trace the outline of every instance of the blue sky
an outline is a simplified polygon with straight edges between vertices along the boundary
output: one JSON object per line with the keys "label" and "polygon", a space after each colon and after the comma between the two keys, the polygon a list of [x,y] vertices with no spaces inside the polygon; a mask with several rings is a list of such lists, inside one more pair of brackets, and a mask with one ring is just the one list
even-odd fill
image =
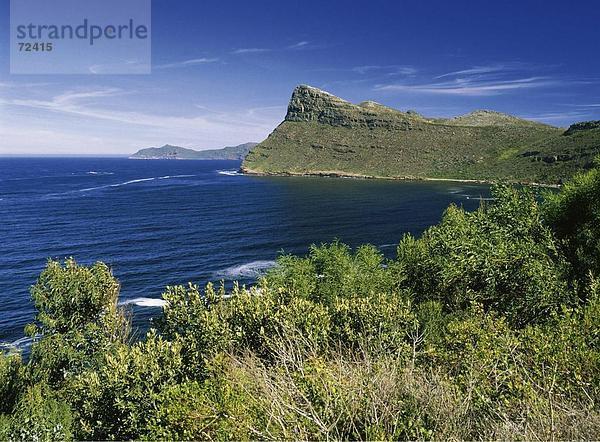
{"label": "blue sky", "polygon": [[401,110],[414,109],[428,116],[452,116],[483,108],[496,110],[561,126],[583,120],[600,119],[600,4],[590,1],[353,1],[214,1],[154,0],[152,8],[152,75],[9,75],[9,1],[0,0],[0,154],[128,154],[142,147],[173,144],[202,149],[263,140],[283,118],[292,88],[301,82],[315,86],[354,102],[371,99]]}

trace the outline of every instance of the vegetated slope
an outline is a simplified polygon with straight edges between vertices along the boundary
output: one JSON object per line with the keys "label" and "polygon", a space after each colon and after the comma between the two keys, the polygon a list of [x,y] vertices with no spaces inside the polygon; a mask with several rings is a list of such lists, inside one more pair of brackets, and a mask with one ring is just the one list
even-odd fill
{"label": "vegetated slope", "polygon": [[364,245],[354,250],[338,242],[311,246],[306,256],[285,255],[253,286],[180,285],[168,286],[163,295],[164,307],[145,336],[133,335],[128,313],[119,303],[119,284],[109,266],[100,262],[84,267],[71,258],[62,263],[51,259],[30,291],[37,314],[25,330],[31,341],[31,354],[26,361],[17,352],[0,352],[0,440],[559,440],[597,440],[600,433],[600,258],[600,168],[578,175],[558,192],[545,191],[543,200],[530,187],[493,186],[493,200],[472,213],[453,205],[444,212],[440,223],[427,229],[418,239],[407,233],[399,242],[395,259],[388,259],[374,246]]}
{"label": "vegetated slope", "polygon": [[285,119],[266,140],[255,147],[245,159],[242,169],[247,173],[270,174],[306,174],[364,176],[368,177],[421,179],[426,178],[463,179],[495,181],[559,183],[581,168],[589,168],[595,155],[600,152],[600,129],[594,124],[580,124],[577,131],[562,129],[492,111],[478,111],[451,119],[428,119],[413,111],[403,112],[370,101],[355,105],[316,88],[301,85],[294,90]]}
{"label": "vegetated slope", "polygon": [[242,160],[247,154],[257,143],[245,143],[237,146],[230,146],[220,149],[203,150],[201,151],[167,144],[161,147],[154,147],[142,149],[135,153],[129,158],[136,159],[187,159],[210,160]]}

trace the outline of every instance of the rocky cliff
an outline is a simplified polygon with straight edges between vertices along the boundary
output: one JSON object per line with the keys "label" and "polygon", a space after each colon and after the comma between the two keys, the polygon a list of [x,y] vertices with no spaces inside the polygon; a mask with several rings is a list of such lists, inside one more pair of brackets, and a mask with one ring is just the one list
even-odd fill
{"label": "rocky cliff", "polygon": [[356,105],[316,88],[304,85],[300,85],[294,89],[289,103],[285,121],[300,122],[316,122],[329,125],[350,128],[366,127],[371,128],[381,127],[392,130],[409,130],[414,120],[423,120],[420,116],[397,111],[372,101],[369,101]]}

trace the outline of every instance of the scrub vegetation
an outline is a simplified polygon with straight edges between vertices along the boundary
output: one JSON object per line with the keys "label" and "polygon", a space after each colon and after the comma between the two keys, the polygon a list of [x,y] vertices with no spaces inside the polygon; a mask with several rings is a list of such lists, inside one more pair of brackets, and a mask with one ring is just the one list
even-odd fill
{"label": "scrub vegetation", "polygon": [[450,205],[441,222],[417,238],[408,235],[400,240],[395,259],[386,259],[374,246],[366,245],[353,250],[338,242],[311,247],[307,256],[280,256],[278,265],[251,287],[175,286],[166,288],[164,312],[143,339],[132,339],[127,315],[117,305],[119,284],[105,263],[83,266],[70,259],[63,262],[50,261],[31,291],[38,314],[26,332],[35,339],[27,362],[16,352],[0,357],[0,440],[111,440],[145,439],[160,440],[337,439],[350,440],[497,439],[556,440],[597,439],[600,432],[600,169],[593,169],[576,177],[559,191],[538,197],[529,188],[494,187],[495,200],[470,213]]}

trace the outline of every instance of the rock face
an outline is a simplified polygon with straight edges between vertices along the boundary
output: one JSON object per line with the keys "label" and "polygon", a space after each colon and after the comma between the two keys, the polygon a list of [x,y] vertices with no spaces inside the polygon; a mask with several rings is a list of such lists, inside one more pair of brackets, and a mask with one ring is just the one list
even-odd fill
{"label": "rock face", "polygon": [[409,130],[415,120],[422,120],[421,116],[399,112],[372,101],[364,102],[359,105],[355,105],[319,89],[305,85],[300,85],[295,88],[289,103],[285,121],[300,122],[316,122],[327,125],[351,128],[362,127],[373,128],[382,127],[393,130]]}
{"label": "rock face", "polygon": [[567,131],[565,131],[564,135],[571,135],[577,132],[591,130],[600,128],[600,119],[595,121],[590,121],[577,123],[570,126]]}
{"label": "rock face", "polygon": [[570,176],[580,168],[590,164],[594,156],[600,153],[600,131],[590,130],[597,122],[571,126],[571,131],[580,131],[582,135],[575,137],[562,136],[563,130],[558,128],[493,111],[481,110],[450,119],[429,119],[414,111],[402,112],[372,101],[354,104],[314,87],[300,85],[293,90],[285,120],[261,143],[251,150],[241,167],[246,173],[291,175],[359,176],[398,179],[422,179],[429,178],[469,180],[556,183]]}

